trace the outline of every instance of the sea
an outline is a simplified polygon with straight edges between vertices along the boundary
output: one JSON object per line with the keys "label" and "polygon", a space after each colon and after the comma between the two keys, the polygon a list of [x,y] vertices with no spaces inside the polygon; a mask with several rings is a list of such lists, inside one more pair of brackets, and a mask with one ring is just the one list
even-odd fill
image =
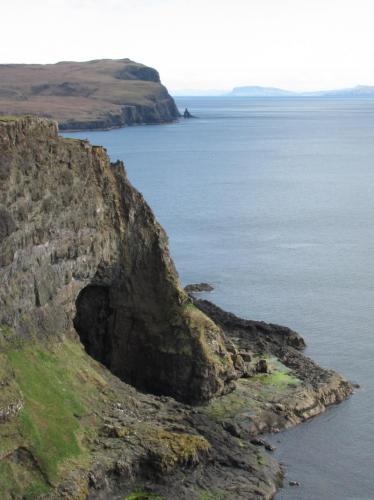
{"label": "sea", "polygon": [[[209,282],[215,290],[202,296],[242,317],[286,325],[302,334],[308,345],[306,354],[323,366],[334,369],[361,386],[349,400],[297,427],[268,437],[277,448],[274,455],[284,466],[286,473],[285,485],[275,497],[279,500],[374,500],[374,99],[304,98],[179,97],[175,101],[182,112],[186,106],[195,117],[164,125],[138,126],[108,131],[95,131],[65,134],[72,137],[87,138],[94,144],[104,145],[113,160],[123,159],[130,180],[143,194],[169,235],[170,246],[182,283]],[[301,486],[289,486],[288,481],[298,481]]]}

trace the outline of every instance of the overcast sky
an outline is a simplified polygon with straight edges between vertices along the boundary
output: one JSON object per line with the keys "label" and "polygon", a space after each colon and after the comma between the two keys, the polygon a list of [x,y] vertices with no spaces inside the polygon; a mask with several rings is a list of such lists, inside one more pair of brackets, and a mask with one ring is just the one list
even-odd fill
{"label": "overcast sky", "polygon": [[1,38],[0,63],[46,63],[64,60],[86,60],[102,58],[130,58],[159,69],[163,82],[172,90],[192,88],[209,89],[227,89],[242,85],[264,85],[300,90],[346,87],[358,84],[374,84],[374,0],[10,0],[0,0]]}

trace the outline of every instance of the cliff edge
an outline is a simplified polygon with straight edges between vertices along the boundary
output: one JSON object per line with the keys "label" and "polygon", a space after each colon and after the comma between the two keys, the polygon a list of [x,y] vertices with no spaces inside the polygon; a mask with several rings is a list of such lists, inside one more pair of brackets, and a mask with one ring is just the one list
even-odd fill
{"label": "cliff edge", "polygon": [[129,184],[122,161],[111,165],[104,149],[80,140],[59,138],[56,123],[34,118],[0,120],[0,158],[1,166],[0,215],[1,258],[0,323],[16,331],[21,339],[37,338],[43,340],[78,336],[90,355],[104,364],[116,375],[141,389],[171,396],[189,402],[203,401],[226,390],[226,385],[234,376],[231,359],[225,347],[221,330],[193,305],[179,285],[177,274],[169,254],[166,235],[141,195]]}
{"label": "cliff edge", "polygon": [[180,116],[174,101],[162,84],[158,72],[154,69],[127,59],[115,60],[106,59],[84,62],[62,62],[55,64],[6,64],[0,65],[0,115],[21,115],[30,114],[57,120],[61,130],[104,129],[139,124],[155,124],[173,121]]}

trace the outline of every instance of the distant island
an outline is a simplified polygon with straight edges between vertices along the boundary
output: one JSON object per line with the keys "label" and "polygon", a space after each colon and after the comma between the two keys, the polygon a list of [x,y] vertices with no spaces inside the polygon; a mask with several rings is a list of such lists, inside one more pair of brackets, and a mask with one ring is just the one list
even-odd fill
{"label": "distant island", "polygon": [[106,129],[136,124],[155,124],[172,121],[180,116],[172,97],[161,83],[159,73],[154,69],[127,59],[114,60],[104,59],[85,62],[60,62],[56,64],[0,64],[0,115],[23,115],[27,114],[50,118],[57,120],[61,130]]}
{"label": "distant island", "polygon": [[246,86],[234,87],[231,91],[225,90],[212,90],[194,89],[176,90],[171,93],[176,97],[188,96],[193,97],[257,97],[261,98],[276,97],[332,97],[351,98],[355,97],[368,98],[374,97],[374,86],[364,85],[359,85],[351,88],[347,88],[327,90],[323,90],[304,92],[292,91],[274,87],[258,86]]}
{"label": "distant island", "polygon": [[292,96],[296,94],[295,92],[284,90],[277,88],[272,87],[250,86],[245,86],[241,87],[236,87],[227,95],[232,96],[239,96],[262,97],[277,97]]}
{"label": "distant island", "polygon": [[374,97],[374,86],[367,86],[361,85],[352,88],[329,90],[322,91],[302,92],[291,91],[272,87],[251,86],[235,87],[231,92],[226,95],[231,96],[262,97]]}

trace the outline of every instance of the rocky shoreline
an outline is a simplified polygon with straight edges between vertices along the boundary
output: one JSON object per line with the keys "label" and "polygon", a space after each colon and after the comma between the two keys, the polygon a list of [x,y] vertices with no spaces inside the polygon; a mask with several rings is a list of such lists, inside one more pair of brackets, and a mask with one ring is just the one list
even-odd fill
{"label": "rocky shoreline", "polygon": [[209,292],[214,290],[214,289],[210,284],[202,282],[203,283],[200,283],[190,284],[184,287],[184,289],[186,293],[190,293],[195,294],[193,293]]}
{"label": "rocky shoreline", "polygon": [[[306,346],[304,339],[295,332],[286,327],[238,318],[207,301],[194,299],[194,303],[224,330],[226,338],[233,343],[233,355],[239,357],[239,367],[245,355],[250,359],[248,376],[244,365],[242,378],[237,382],[237,391],[221,398],[218,403],[214,403],[212,411],[223,409],[219,419],[225,427],[231,429],[235,435],[242,437],[265,432],[277,432],[282,429],[294,426],[324,411],[329,406],[343,401],[352,393],[353,385],[334,371],[322,368],[301,352]],[[270,369],[262,374],[250,372],[251,365],[260,357],[266,359]],[[237,407],[233,415],[225,415],[225,405],[229,408],[234,398]],[[253,416],[249,417],[248,411],[253,412]]]}
{"label": "rocky shoreline", "polygon": [[286,327],[241,319],[209,302],[187,294],[181,287],[167,246],[167,237],[140,193],[128,182],[122,162],[111,163],[104,149],[86,142],[59,137],[56,123],[32,117],[0,117],[0,372],[0,489],[4,498],[85,499],[239,499],[271,499],[282,482],[282,468],[265,449],[260,435],[296,425],[350,396],[353,386],[337,373],[322,368],[301,353],[306,343],[297,333]]}
{"label": "rocky shoreline", "polygon": [[134,105],[134,106],[124,105],[118,113],[108,113],[100,119],[94,120],[81,120],[73,119],[59,122],[59,129],[64,132],[73,132],[89,130],[104,131],[130,126],[143,125],[157,125],[171,123],[178,120],[180,116],[179,112],[173,100],[170,98],[163,103],[155,104],[151,106]]}
{"label": "rocky shoreline", "polygon": [[[195,304],[224,329],[228,346],[242,375],[228,394],[214,398],[206,404],[193,406],[183,405],[170,398],[142,395],[136,394],[138,412],[128,415],[129,401],[123,402],[123,387],[113,387],[118,402],[106,410],[103,428],[93,450],[97,465],[89,474],[89,498],[96,499],[112,498],[118,500],[140,490],[145,498],[186,499],[224,498],[231,499],[272,499],[283,482],[283,470],[268,452],[275,449],[260,436],[264,433],[273,433],[296,425],[325,411],[327,407],[345,400],[352,392],[352,385],[335,372],[321,368],[301,353],[305,343],[297,333],[285,327],[242,319],[224,311],[210,302],[193,299]],[[195,436],[194,450],[180,464],[178,456],[179,446],[165,446],[169,453],[176,454],[169,465],[158,448],[158,438],[147,442],[148,437],[142,429],[147,425],[152,429],[162,428],[164,432],[177,432],[178,436]],[[243,373],[244,359],[254,361],[265,356],[270,366],[267,373]],[[120,458],[130,442],[136,452],[147,455],[134,457],[124,465]],[[70,480],[61,485],[59,491],[75,491],[76,483]],[[103,468],[103,462],[108,463],[109,456],[109,469]],[[140,447],[139,440],[146,439]],[[184,452],[189,453],[183,442]]]}

